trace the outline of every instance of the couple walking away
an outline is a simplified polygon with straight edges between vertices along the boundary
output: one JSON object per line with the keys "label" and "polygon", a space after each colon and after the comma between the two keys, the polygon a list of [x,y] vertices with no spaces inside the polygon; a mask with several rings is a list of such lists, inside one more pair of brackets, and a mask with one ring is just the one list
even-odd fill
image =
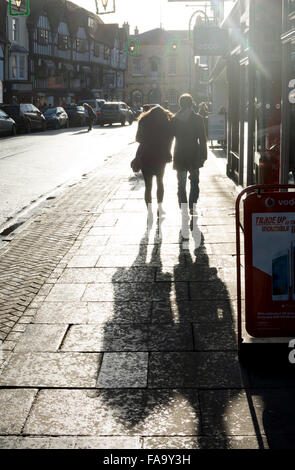
{"label": "couple walking away", "polygon": [[[203,119],[200,115],[195,113],[192,108],[193,104],[192,95],[184,94],[179,99],[180,110],[174,115],[160,106],[154,107],[140,117],[136,139],[139,145],[135,159],[131,162],[132,170],[142,172],[145,184],[145,200],[148,210],[148,215],[151,215],[152,191],[152,178],[156,175],[157,188],[158,216],[164,215],[164,211],[162,206],[164,194],[164,185],[163,180],[166,164],[172,161],[171,148],[173,138],[175,137],[175,145],[173,157],[173,168],[177,171],[178,189],[178,201],[180,209],[189,203],[190,215],[194,213],[199,194],[199,171],[207,158],[206,134]],[[189,202],[187,198],[186,185],[189,174],[190,185]]]}

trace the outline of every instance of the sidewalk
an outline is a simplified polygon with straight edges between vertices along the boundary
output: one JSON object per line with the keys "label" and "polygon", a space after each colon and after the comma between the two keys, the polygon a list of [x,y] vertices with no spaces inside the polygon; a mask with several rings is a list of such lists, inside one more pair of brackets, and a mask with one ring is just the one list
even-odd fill
{"label": "sidewalk", "polygon": [[166,217],[159,226],[156,215],[151,230],[147,233],[142,178],[132,175],[129,165],[134,147],[130,151],[112,158],[104,168],[68,191],[54,202],[50,202],[41,215],[11,241],[0,258],[0,330],[3,343],[3,363],[0,378],[0,406],[2,413],[0,424],[0,448],[66,448],[145,449],[295,448],[294,378],[278,364],[264,370],[244,370],[237,360],[234,203],[236,196],[235,186],[221,171],[212,153],[201,172],[200,197],[189,244],[180,241],[181,223],[177,206],[175,173],[167,166],[165,199]]}

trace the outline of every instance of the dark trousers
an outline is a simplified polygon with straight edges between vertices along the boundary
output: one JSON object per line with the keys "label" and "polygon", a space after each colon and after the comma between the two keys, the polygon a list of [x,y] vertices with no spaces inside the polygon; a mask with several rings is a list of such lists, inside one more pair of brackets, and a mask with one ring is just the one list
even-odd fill
{"label": "dark trousers", "polygon": [[189,209],[193,209],[193,204],[197,203],[199,195],[199,169],[195,169],[188,171],[187,170],[181,171],[177,171],[178,189],[178,197],[179,207],[181,207],[181,204],[187,204],[188,200],[187,199],[187,193],[186,189],[187,179],[187,174],[189,173],[190,186],[189,201]]}
{"label": "dark trousers", "polygon": [[152,201],[152,184],[153,176],[156,176],[157,184],[157,200],[158,204],[163,202],[164,192],[164,188],[163,179],[164,175],[165,167],[162,168],[154,172],[152,172],[147,169],[143,169],[142,172],[144,178],[145,186],[145,200],[147,207]]}
{"label": "dark trousers", "polygon": [[92,130],[93,122],[94,122],[94,118],[88,118],[88,122],[89,120],[88,125],[88,130]]}

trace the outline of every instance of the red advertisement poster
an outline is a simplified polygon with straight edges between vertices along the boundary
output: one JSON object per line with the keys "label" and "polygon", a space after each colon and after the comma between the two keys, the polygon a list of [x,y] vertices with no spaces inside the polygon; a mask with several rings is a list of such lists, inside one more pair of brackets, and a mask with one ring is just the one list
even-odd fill
{"label": "red advertisement poster", "polygon": [[245,303],[246,329],[249,334],[255,337],[264,337],[293,336],[295,332],[295,193],[278,192],[274,193],[252,193],[244,201],[245,268]]}

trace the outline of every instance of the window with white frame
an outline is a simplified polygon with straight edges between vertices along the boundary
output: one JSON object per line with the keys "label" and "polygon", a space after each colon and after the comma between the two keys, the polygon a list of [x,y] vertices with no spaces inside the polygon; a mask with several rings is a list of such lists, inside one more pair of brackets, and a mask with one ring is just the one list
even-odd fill
{"label": "window with white frame", "polygon": [[26,79],[26,56],[23,54],[13,54],[11,57],[11,78],[15,80],[22,80]]}
{"label": "window with white frame", "polygon": [[168,58],[168,75],[176,75],[176,57],[173,56]]}
{"label": "window with white frame", "polygon": [[176,90],[169,90],[168,93],[168,104],[171,105],[176,105],[178,101],[178,94]]}
{"label": "window with white frame", "polygon": [[92,17],[88,17],[88,27],[90,28],[94,28],[94,19]]}
{"label": "window with white frame", "polygon": [[141,75],[142,73],[142,62],[140,58],[133,58],[133,75]]}
{"label": "window with white frame", "polygon": [[17,79],[18,73],[17,61],[17,57],[16,55],[12,55],[11,58],[11,73],[12,79]]}
{"label": "window with white frame", "polygon": [[19,24],[18,19],[14,18],[12,18],[12,41],[14,41],[14,42],[18,40],[19,32]]}

